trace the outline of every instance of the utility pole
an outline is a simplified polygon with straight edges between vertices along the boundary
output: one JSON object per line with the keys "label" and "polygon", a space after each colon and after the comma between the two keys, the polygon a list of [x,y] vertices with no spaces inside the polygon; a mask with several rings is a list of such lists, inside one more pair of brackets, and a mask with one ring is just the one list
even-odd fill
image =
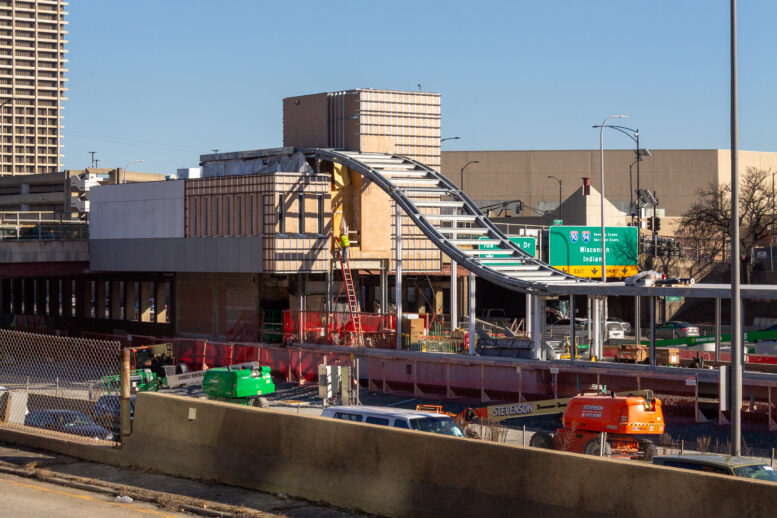
{"label": "utility pole", "polygon": [[90,167],[95,168],[96,168],[96,164],[95,157],[96,151],[90,151],[88,152],[91,156],[91,158]]}

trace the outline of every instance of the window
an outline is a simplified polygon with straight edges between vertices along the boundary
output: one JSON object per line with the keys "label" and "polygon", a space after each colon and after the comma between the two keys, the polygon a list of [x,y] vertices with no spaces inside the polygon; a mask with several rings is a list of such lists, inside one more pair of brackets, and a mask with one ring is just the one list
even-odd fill
{"label": "window", "polygon": [[239,236],[242,235],[242,196],[238,196],[237,201],[237,230],[236,234]]}
{"label": "window", "polygon": [[225,199],[225,235],[227,236],[231,235],[231,221],[230,202],[230,198],[228,195]]}
{"label": "window", "polygon": [[249,235],[254,235],[254,195],[250,195],[249,198],[249,206],[248,204],[249,214],[248,216],[249,220]]}
{"label": "window", "polygon": [[353,414],[344,412],[337,412],[334,414],[334,418],[337,419],[360,422],[362,421],[362,416],[357,414]]}
{"label": "window", "polygon": [[393,426],[397,428],[409,429],[409,427],[406,421],[401,419],[395,419]]}
{"label": "window", "polygon": [[317,195],[317,235],[324,235],[324,195]]}
{"label": "window", "polygon": [[297,197],[298,199],[298,234],[305,234],[305,202],[303,193],[299,193]]}
{"label": "window", "polygon": [[365,421],[366,423],[371,424],[386,426],[388,426],[389,422],[389,419],[370,416],[368,416]]}
{"label": "window", "polygon": [[285,207],[283,197],[282,195],[279,196],[278,215],[278,234],[285,234]]}
{"label": "window", "polygon": [[197,199],[193,197],[192,202],[192,223],[191,227],[193,236],[197,236]]}
{"label": "window", "polygon": [[209,236],[208,219],[208,200],[206,197],[202,205],[203,215],[203,229],[202,236]]}
{"label": "window", "polygon": [[213,235],[216,236],[220,235],[219,222],[219,200],[217,196],[214,200],[213,221]]}

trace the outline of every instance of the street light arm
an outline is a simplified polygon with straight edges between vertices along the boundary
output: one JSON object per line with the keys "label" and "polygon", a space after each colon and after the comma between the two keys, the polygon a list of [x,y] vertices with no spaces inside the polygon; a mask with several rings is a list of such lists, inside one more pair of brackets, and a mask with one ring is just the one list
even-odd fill
{"label": "street light arm", "polygon": [[133,160],[127,163],[123,171],[123,182],[120,183],[126,183],[126,178],[127,170],[130,165],[134,163],[145,162],[145,160],[143,159],[136,159],[138,160]]}
{"label": "street light arm", "polygon": [[[632,139],[636,143],[638,143],[638,140],[635,135],[638,135],[639,130],[617,125],[607,125],[606,127],[614,129],[622,133]],[[602,127],[602,125],[594,125],[593,128],[598,128]],[[628,131],[632,132],[634,134],[628,133]]]}

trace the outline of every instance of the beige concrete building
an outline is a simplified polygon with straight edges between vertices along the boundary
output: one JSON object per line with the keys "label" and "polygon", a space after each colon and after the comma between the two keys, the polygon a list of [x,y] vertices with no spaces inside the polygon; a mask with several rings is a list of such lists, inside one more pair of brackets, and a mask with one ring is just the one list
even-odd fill
{"label": "beige concrete building", "polygon": [[313,147],[346,149],[355,151],[389,153],[407,156],[439,171],[440,165],[440,124],[441,116],[440,97],[439,93],[362,89],[323,93],[287,98],[283,100],[283,125],[284,145],[299,148]]}
{"label": "beige concrete building", "polygon": [[61,170],[60,138],[62,102],[66,100],[66,34],[65,7],[69,4],[62,0],[0,0],[0,103],[4,105],[0,109],[0,175],[13,175],[51,173]]}
{"label": "beige concrete building", "polygon": [[[588,177],[596,190],[601,192],[600,169],[600,154],[598,150],[491,151],[451,151],[442,153],[442,173],[459,186],[474,200],[481,204],[502,200],[520,199],[533,210],[524,211],[525,217],[556,209],[559,203],[559,183],[547,176],[556,176],[562,183],[562,201],[581,188],[583,177]],[[658,216],[679,217],[694,201],[698,190],[712,182],[722,184],[730,181],[730,151],[718,149],[704,150],[651,150],[651,155],[640,162],[639,186],[655,192],[659,201]],[[631,194],[637,187],[638,181],[634,150],[607,150],[605,154],[605,197],[619,209],[627,213]],[[742,173],[751,167],[777,172],[777,152],[739,151],[739,161]],[[461,169],[468,161],[479,161],[466,167],[462,175]]]}

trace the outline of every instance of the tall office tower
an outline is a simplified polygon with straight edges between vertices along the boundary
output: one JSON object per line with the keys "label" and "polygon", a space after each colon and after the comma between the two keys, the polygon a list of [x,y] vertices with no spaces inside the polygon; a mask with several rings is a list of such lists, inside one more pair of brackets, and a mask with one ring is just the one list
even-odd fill
{"label": "tall office tower", "polygon": [[287,98],[283,100],[284,122],[284,145],[301,148],[308,147],[334,148],[365,152],[376,152],[397,154],[409,157],[435,169],[440,170],[440,93],[425,92],[377,90],[371,89],[356,89],[347,91],[323,93]]}
{"label": "tall office tower", "polygon": [[65,55],[67,2],[62,0],[0,0],[0,105],[0,175],[14,175],[50,173],[61,170],[60,139],[62,102],[66,100]]}

